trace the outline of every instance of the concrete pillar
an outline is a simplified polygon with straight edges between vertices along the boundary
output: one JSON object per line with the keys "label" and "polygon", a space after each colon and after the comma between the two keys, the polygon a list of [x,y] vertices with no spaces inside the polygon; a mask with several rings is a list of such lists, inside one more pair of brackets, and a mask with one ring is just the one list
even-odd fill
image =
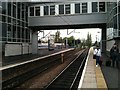
{"label": "concrete pillar", "polygon": [[0,68],[2,65],[2,23],[0,23]]}
{"label": "concrete pillar", "polygon": [[106,52],[106,27],[103,27],[102,30],[102,38],[101,36],[102,40],[102,52]]}
{"label": "concrete pillar", "polygon": [[38,32],[36,31],[37,32],[32,32],[32,54],[37,54],[38,52]]}
{"label": "concrete pillar", "polygon": [[0,68],[2,65],[2,42],[0,40]]}
{"label": "concrete pillar", "polygon": [[[0,67],[2,67],[2,42],[0,40]],[[0,90],[2,90],[2,71],[0,71]]]}
{"label": "concrete pillar", "polygon": [[64,55],[65,54],[61,53],[61,63],[64,63]]}
{"label": "concrete pillar", "polygon": [[[2,53],[2,23],[0,21],[0,67],[2,67],[2,60],[3,62]],[[0,71],[0,90],[2,90],[2,71]],[[3,4],[1,2],[0,2],[0,4]],[[0,18],[2,18],[1,15]],[[0,5],[0,6],[1,6],[1,5]]]}

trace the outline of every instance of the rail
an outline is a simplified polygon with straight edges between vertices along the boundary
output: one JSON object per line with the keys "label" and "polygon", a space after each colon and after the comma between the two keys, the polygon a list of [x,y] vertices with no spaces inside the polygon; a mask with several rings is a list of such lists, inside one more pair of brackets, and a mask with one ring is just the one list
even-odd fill
{"label": "rail", "polygon": [[[43,89],[46,90],[52,88],[71,88],[69,89],[74,88],[76,81],[79,83],[80,78],[79,75],[82,71],[80,70],[84,70],[83,69],[87,55],[88,50],[84,50],[82,54],[80,53],[67,67],[54,79]],[[78,81],[76,80],[79,79]]]}

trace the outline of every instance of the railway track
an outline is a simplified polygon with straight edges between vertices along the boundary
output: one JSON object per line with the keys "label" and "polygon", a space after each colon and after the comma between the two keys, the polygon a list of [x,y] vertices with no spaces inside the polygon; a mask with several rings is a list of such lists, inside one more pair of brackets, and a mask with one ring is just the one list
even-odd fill
{"label": "railway track", "polygon": [[83,53],[78,55],[65,69],[52,81],[50,81],[52,82],[48,84],[44,89],[44,90],[53,89],[64,89],[62,88],[70,89],[68,88],[73,89],[77,89],[79,82],[80,79],[82,74],[82,71],[84,67],[86,59],[88,52],[88,50],[85,50]]}
{"label": "railway track", "polygon": [[48,62],[43,65],[41,65],[41,66],[34,69],[21,74],[17,76],[12,78],[2,82],[4,83],[2,85],[4,90],[5,89],[10,88],[14,88],[19,85],[23,83],[24,81],[28,80],[38,74],[43,72],[44,71],[48,69],[54,65],[56,65],[60,64],[60,62],[59,57],[58,59],[54,59],[53,61]]}
{"label": "railway track", "polygon": [[[29,63],[31,64],[24,65],[17,67],[11,68],[7,70],[3,71],[3,77],[7,76],[7,74],[10,78],[4,79],[2,83],[2,86],[3,90],[6,89],[10,88],[14,88],[19,85],[26,81],[27,80],[28,80],[33,77],[50,68],[54,66],[54,65],[58,65],[61,64],[61,55],[58,55],[56,56],[52,58],[53,57],[48,58],[48,61],[46,57],[46,60],[41,60],[40,62],[36,61],[38,62]],[[67,56],[63,58],[67,58],[71,56],[71,53],[74,53],[71,51],[66,53],[63,53]],[[20,71],[23,72],[19,74],[16,72],[18,72]],[[32,68],[28,70],[26,68]],[[12,75],[8,75],[9,73]],[[13,70],[13,74],[12,72]],[[33,66],[35,67],[32,67]],[[16,75],[17,74],[19,75]],[[12,76],[14,77],[11,77]]]}

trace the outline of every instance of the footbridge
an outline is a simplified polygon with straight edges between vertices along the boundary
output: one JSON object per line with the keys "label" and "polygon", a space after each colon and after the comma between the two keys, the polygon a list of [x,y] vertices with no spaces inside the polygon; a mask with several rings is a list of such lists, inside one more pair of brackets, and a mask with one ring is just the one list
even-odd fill
{"label": "footbridge", "polygon": [[[106,41],[106,24],[107,20],[106,19],[107,5],[105,1],[97,0],[77,0],[69,0],[71,1],[65,0],[64,1],[58,0],[44,0],[46,1],[31,3],[29,6],[29,27],[34,31],[32,32],[36,32],[40,30],[46,30],[63,29],[75,29],[92,28],[101,28],[102,30],[102,50],[105,50],[106,48],[105,39]],[[37,35],[33,40],[34,43],[37,43]],[[35,45],[33,46],[34,50],[37,50],[37,46],[36,48]]]}

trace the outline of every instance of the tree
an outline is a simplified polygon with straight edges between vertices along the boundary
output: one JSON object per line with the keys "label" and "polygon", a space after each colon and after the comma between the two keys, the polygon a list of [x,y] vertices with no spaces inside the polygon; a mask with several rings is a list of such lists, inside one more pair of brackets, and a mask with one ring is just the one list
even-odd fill
{"label": "tree", "polygon": [[87,35],[86,46],[88,46],[90,48],[92,44],[91,34],[88,33]]}
{"label": "tree", "polygon": [[60,31],[57,31],[55,34],[55,41],[54,39],[55,43],[61,42],[60,41],[61,37],[60,36]]}
{"label": "tree", "polygon": [[75,41],[75,45],[77,45],[81,43],[81,41],[82,40],[78,39],[76,40]]}
{"label": "tree", "polygon": [[74,46],[75,39],[74,36],[72,36],[68,38],[68,45],[70,46]]}
{"label": "tree", "polygon": [[68,37],[63,38],[65,45],[66,45],[66,38],[68,42],[67,43],[69,46],[74,46],[75,42],[75,40],[74,36],[69,37],[67,38]]}
{"label": "tree", "polygon": [[84,39],[81,40],[81,45],[80,46],[81,48],[85,48],[86,44],[86,40]]}
{"label": "tree", "polygon": [[63,43],[63,40],[61,36],[59,39],[60,44],[61,43]]}

